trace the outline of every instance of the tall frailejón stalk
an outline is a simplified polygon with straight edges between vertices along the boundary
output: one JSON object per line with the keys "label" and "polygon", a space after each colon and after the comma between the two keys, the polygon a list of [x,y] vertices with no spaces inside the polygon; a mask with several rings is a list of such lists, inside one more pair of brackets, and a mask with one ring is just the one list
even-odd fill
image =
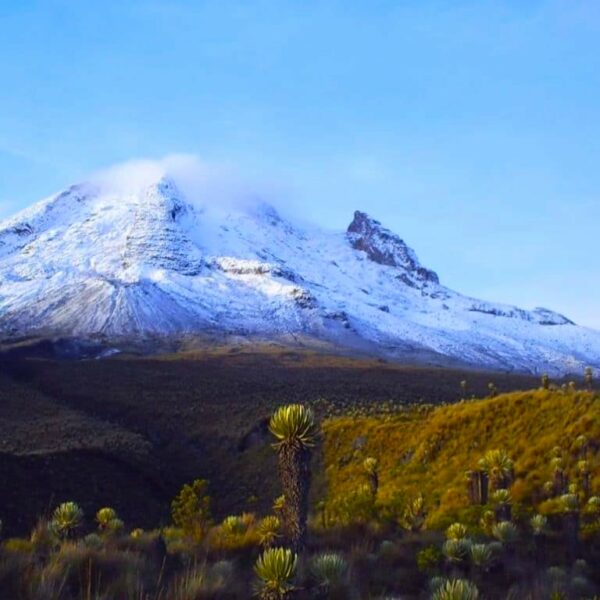
{"label": "tall frailej\u00f3n stalk", "polygon": [[301,551],[305,542],[307,526],[308,504],[308,496],[311,476],[310,469],[311,450],[315,443],[317,432],[314,416],[311,410],[302,405],[293,404],[280,407],[273,415],[268,427],[277,440],[274,446],[277,452],[279,461],[279,470],[284,497],[281,513],[282,528],[287,544],[296,552]]}

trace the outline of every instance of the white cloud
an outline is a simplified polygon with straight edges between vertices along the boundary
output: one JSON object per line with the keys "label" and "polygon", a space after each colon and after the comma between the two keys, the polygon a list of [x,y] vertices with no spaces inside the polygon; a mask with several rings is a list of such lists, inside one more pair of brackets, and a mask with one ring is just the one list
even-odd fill
{"label": "white cloud", "polygon": [[9,217],[17,210],[18,206],[15,202],[13,202],[6,200],[0,200],[0,221],[1,221]]}
{"label": "white cloud", "polygon": [[138,159],[119,164],[97,172],[91,176],[91,181],[109,191],[122,194],[135,193],[165,177],[171,179],[189,202],[201,208],[228,210],[243,209],[267,200],[268,204],[276,204],[278,209],[282,209],[282,204],[287,200],[285,210],[289,210],[289,198],[282,187],[270,182],[260,181],[243,173],[235,167],[229,164],[206,161],[194,154],[171,154],[159,159]]}

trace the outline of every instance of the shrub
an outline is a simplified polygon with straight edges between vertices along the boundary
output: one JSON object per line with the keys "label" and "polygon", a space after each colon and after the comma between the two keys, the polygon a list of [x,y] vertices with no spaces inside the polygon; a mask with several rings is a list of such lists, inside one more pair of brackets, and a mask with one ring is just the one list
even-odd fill
{"label": "shrub", "polygon": [[205,536],[211,521],[210,504],[210,498],[207,494],[208,482],[204,480],[199,479],[190,484],[185,484],[171,504],[171,510],[173,522],[188,536],[197,543],[201,541]]}
{"label": "shrub", "polygon": [[76,529],[80,527],[83,519],[83,512],[79,506],[74,502],[66,502],[59,505],[55,510],[53,514],[51,523],[54,530],[62,537],[69,537]]}
{"label": "shrub", "polygon": [[369,481],[371,492],[374,498],[378,495],[379,481],[379,464],[377,459],[373,457],[367,457],[363,462],[363,468],[366,474]]}
{"label": "shrub", "polygon": [[244,518],[243,516],[229,516],[224,519],[221,525],[223,532],[227,535],[231,536],[235,536],[242,535],[247,532],[250,524],[248,518]]}
{"label": "shrub", "polygon": [[410,531],[418,531],[422,529],[425,523],[427,514],[425,508],[424,496],[420,494],[410,502],[409,502],[404,512],[402,519],[402,525]]}
{"label": "shrub", "polygon": [[485,534],[490,536],[493,535],[493,528],[496,523],[496,520],[494,512],[488,510],[483,513],[480,519],[479,524],[480,528]]}
{"label": "shrub", "polygon": [[509,490],[505,489],[497,489],[492,495],[492,500],[495,504],[499,504],[501,505],[506,504],[510,504],[512,500]]}
{"label": "shrub", "polygon": [[437,572],[438,572],[443,555],[436,546],[431,545],[421,550],[417,553],[416,560],[419,571],[427,575],[432,575]]}
{"label": "shrub", "polygon": [[600,497],[598,496],[594,496],[590,497],[587,503],[587,508],[590,512],[595,513],[596,513],[600,512]]}
{"label": "shrub", "polygon": [[446,531],[446,538],[450,540],[460,540],[466,538],[468,534],[468,531],[466,526],[462,524],[457,522],[450,525]]}
{"label": "shrub", "polygon": [[276,512],[281,512],[283,509],[285,502],[285,496],[286,495],[282,494],[273,500],[273,511]]}
{"label": "shrub", "polygon": [[478,600],[480,596],[477,587],[467,580],[459,579],[454,579],[450,580],[447,580],[442,583],[433,591],[432,600]]}
{"label": "shrub", "polygon": [[575,512],[579,510],[579,498],[577,494],[571,493],[563,494],[559,499],[559,504],[561,511],[566,512]]}
{"label": "shrub", "polygon": [[245,513],[241,515],[228,516],[219,526],[211,529],[208,536],[209,546],[214,549],[225,550],[239,550],[246,549],[259,544],[259,534],[257,530],[256,518],[254,514],[250,513]]}
{"label": "shrub", "polygon": [[518,529],[512,522],[508,521],[503,521],[493,526],[492,531],[493,536],[499,541],[504,544],[512,543],[518,539]]}
{"label": "shrub", "polygon": [[318,584],[327,588],[332,587],[339,586],[342,582],[348,570],[348,563],[341,555],[334,553],[323,553],[312,557],[310,564],[310,571]]}
{"label": "shrub", "polygon": [[280,521],[278,517],[274,516],[267,516],[258,523],[257,530],[260,545],[267,548],[272,546],[280,535]]}
{"label": "shrub", "polygon": [[279,548],[272,548],[264,551],[255,564],[255,572],[259,579],[258,590],[260,596],[266,600],[278,600],[286,597],[293,587],[291,582],[296,572],[298,558],[296,554],[289,549]]}
{"label": "shrub", "polygon": [[329,513],[332,518],[342,524],[347,525],[354,523],[367,523],[375,517],[375,507],[373,495],[369,485],[363,484],[333,500],[329,506]]}
{"label": "shrub", "polygon": [[532,517],[530,522],[534,535],[538,536],[543,534],[547,531],[548,523],[548,518],[541,514],[537,514]]}
{"label": "shrub", "polygon": [[493,557],[493,552],[491,547],[487,544],[471,544],[469,551],[470,557],[472,564],[479,568],[484,569],[488,568],[492,561]]}
{"label": "shrub", "polygon": [[112,520],[117,518],[116,511],[112,508],[106,507],[98,510],[96,514],[96,521],[98,524],[100,529],[104,529]]}
{"label": "shrub", "polygon": [[105,507],[100,509],[96,514],[96,521],[98,524],[99,531],[110,535],[118,533],[122,531],[124,527],[123,520],[119,519],[115,510],[109,507]]}
{"label": "shrub", "polygon": [[503,487],[507,487],[511,481],[513,476],[514,464],[512,460],[504,450],[501,449],[489,450],[479,462],[479,468],[488,475],[492,488],[496,490]]}
{"label": "shrub", "polygon": [[453,539],[446,540],[442,548],[442,551],[444,555],[450,563],[459,563],[465,560],[470,548],[470,543],[466,538],[457,540]]}

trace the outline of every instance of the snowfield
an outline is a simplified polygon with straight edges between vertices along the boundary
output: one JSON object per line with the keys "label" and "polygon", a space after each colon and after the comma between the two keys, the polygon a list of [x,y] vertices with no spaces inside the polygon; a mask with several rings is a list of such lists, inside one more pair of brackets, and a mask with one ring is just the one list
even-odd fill
{"label": "snowfield", "polygon": [[206,332],[216,335],[294,341],[316,340],[341,348],[395,359],[434,364],[462,364],[491,369],[580,374],[585,366],[600,367],[600,332],[575,325],[565,317],[544,308],[530,311],[468,298],[441,285],[437,274],[421,265],[415,253],[401,239],[364,213],[356,212],[347,232],[327,232],[315,227],[300,226],[281,218],[271,206],[257,203],[244,209],[201,208],[187,201],[172,180],[165,176],[149,180],[127,192],[97,183],[79,184],[30,208],[0,224],[0,335],[4,340],[31,335],[105,340],[117,346],[122,341],[185,337]]}

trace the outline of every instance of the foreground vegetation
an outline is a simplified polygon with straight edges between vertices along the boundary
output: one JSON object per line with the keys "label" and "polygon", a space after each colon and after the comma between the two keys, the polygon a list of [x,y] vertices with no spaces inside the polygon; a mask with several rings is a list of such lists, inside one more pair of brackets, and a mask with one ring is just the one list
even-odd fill
{"label": "foreground vegetation", "polygon": [[[557,387],[542,377],[540,389],[500,395],[490,386],[488,399],[466,399],[452,405],[402,407],[383,402],[352,414],[315,403],[316,411],[305,405],[290,405],[275,411],[270,421],[272,452],[278,458],[279,478],[266,468],[262,477],[279,479],[283,495],[273,497],[271,510],[216,517],[221,499],[203,478],[185,485],[171,503],[171,524],[153,530],[130,529],[119,517],[118,507],[101,507],[93,514],[85,514],[76,502],[64,502],[40,519],[29,536],[2,540],[0,567],[1,597],[29,600],[250,598],[254,594],[266,599],[299,598],[431,598],[438,600],[489,598],[593,598],[600,586],[596,566],[600,558],[600,398],[589,389],[578,390],[574,384]],[[308,491],[313,471],[320,494],[308,506]],[[468,397],[466,381],[460,388]]]}

